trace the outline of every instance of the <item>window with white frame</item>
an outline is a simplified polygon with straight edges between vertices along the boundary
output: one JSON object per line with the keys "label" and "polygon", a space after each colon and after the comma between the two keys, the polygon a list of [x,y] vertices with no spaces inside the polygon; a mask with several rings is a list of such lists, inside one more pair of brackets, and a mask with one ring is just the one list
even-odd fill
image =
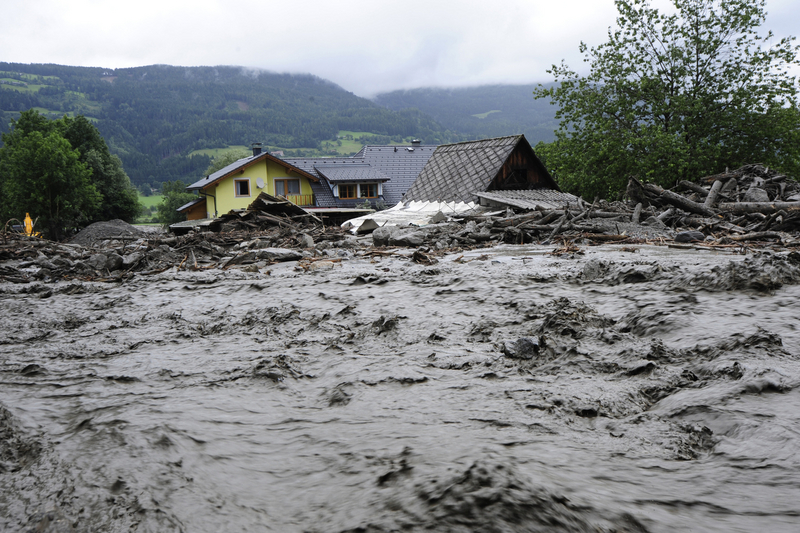
{"label": "window with white frame", "polygon": [[250,182],[249,178],[243,178],[241,179],[234,179],[234,191],[236,197],[251,197],[250,188]]}

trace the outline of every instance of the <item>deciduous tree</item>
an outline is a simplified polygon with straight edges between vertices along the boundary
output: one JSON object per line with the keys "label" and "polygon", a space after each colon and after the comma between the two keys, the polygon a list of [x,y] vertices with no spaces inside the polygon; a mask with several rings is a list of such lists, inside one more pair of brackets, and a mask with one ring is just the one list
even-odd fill
{"label": "deciduous tree", "polygon": [[664,13],[652,7],[648,0],[615,0],[618,11],[617,28],[608,32],[608,41],[594,49],[580,44],[591,71],[582,77],[563,63],[548,70],[559,84],[547,89],[541,86],[534,93],[536,98],[549,97],[558,108],[559,128],[555,142],[536,148],[564,188],[589,196],[610,196],[624,189],[629,174],[670,187],[678,180],[694,178],[752,162],[761,162],[792,173],[800,170],[800,114],[797,107],[797,85],[787,69],[797,63],[798,48],[790,36],[774,43],[771,31],[759,36],[758,30],[765,20],[765,0],[673,0],[675,13]]}
{"label": "deciduous tree", "polygon": [[101,203],[101,197],[90,179],[91,171],[80,160],[80,155],[60,133],[54,129],[49,132],[31,131],[0,148],[0,211],[4,218],[23,218],[26,212],[38,219],[47,236],[57,240],[62,237],[64,228],[77,227],[84,224]]}
{"label": "deciduous tree", "polygon": [[[92,185],[90,198],[85,202],[69,201],[71,205],[80,206],[80,216],[68,215],[56,218],[70,224],[85,224],[100,220],[120,219],[131,222],[137,217],[141,209],[136,191],[131,184],[118,157],[111,155],[105,142],[94,125],[83,116],[72,118],[67,116],[51,121],[34,110],[22,112],[20,118],[12,123],[12,130],[2,136],[4,147],[0,153],[0,164],[7,164],[16,169],[13,173],[4,173],[2,179],[6,187],[21,193],[14,196],[6,195],[2,201],[9,214],[13,213],[17,216],[25,211],[22,205],[12,204],[25,196],[22,192],[44,185],[38,180],[32,180],[26,169],[35,169],[41,161],[41,149],[34,149],[31,143],[48,141],[47,146],[51,148],[58,147],[55,143],[53,134],[66,141],[71,151],[75,150],[82,165],[80,175],[88,171]],[[26,166],[23,157],[39,157],[37,161],[31,159]],[[75,177],[76,184],[81,181],[81,177]],[[88,191],[80,185],[78,191]],[[94,201],[99,192],[100,202]],[[77,166],[68,166],[77,172]],[[64,179],[72,179],[64,175]]]}
{"label": "deciduous tree", "polygon": [[177,212],[178,208],[197,198],[194,194],[186,192],[186,186],[181,180],[162,183],[162,192],[163,198],[157,209],[159,221],[165,226],[185,220],[186,218],[184,214]]}

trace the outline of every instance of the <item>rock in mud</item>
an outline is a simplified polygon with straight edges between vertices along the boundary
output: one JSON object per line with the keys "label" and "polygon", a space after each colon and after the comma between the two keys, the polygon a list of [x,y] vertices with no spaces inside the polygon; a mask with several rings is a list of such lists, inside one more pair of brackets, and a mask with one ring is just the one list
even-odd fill
{"label": "rock in mud", "polygon": [[769,196],[766,190],[755,186],[751,186],[744,195],[743,202],[769,202],[770,200]]}
{"label": "rock in mud", "polygon": [[306,248],[304,249],[313,248],[315,244],[313,239],[310,235],[306,234],[301,234],[298,239],[300,248]]}
{"label": "rock in mud", "polygon": [[535,357],[540,352],[540,347],[543,343],[540,337],[523,337],[512,343],[504,344],[503,351],[505,356],[511,358],[529,360]]}
{"label": "rock in mud", "polygon": [[684,231],[676,234],[674,240],[675,242],[682,243],[697,242],[701,242],[705,240],[705,236],[702,232],[696,231]]}
{"label": "rock in mud", "polygon": [[388,242],[389,245],[396,246],[417,247],[423,244],[425,240],[426,234],[424,231],[411,231],[409,232],[403,232],[390,235]]}
{"label": "rock in mud", "polygon": [[373,242],[373,246],[387,246],[389,242],[391,236],[399,232],[400,232],[400,228],[396,226],[382,226],[382,227],[375,229],[372,234]]}

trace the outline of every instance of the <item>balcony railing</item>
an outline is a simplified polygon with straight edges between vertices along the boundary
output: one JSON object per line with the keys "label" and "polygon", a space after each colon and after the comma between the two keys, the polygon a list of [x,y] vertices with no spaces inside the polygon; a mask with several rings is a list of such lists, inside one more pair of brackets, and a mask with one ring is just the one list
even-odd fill
{"label": "balcony railing", "polygon": [[296,205],[301,207],[308,206],[315,206],[314,195],[312,194],[306,194],[304,195],[286,195],[286,199]]}

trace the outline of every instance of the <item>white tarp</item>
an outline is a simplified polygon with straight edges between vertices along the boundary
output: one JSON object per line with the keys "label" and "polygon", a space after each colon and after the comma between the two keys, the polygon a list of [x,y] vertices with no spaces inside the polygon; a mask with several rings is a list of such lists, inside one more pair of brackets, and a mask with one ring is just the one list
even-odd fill
{"label": "white tarp", "polygon": [[469,211],[478,207],[476,203],[452,202],[432,202],[413,201],[405,203],[398,203],[394,207],[346,221],[342,226],[355,232],[365,220],[370,219],[376,222],[379,227],[386,225],[401,226],[411,224],[419,226],[427,225],[432,217],[440,212],[446,216],[451,216]]}

